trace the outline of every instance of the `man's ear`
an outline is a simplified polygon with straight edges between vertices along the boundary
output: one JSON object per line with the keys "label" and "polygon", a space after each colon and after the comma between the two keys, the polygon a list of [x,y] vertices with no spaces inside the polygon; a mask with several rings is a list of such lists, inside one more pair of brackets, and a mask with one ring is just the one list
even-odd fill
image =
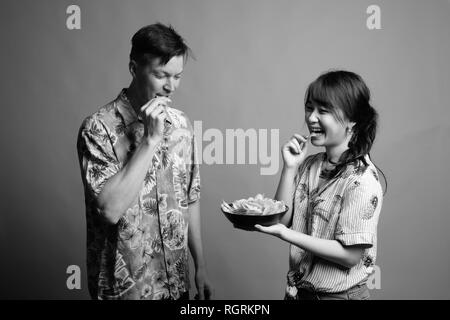
{"label": "man's ear", "polygon": [[129,70],[134,80],[135,77],[136,78],[137,63],[133,60],[130,60],[129,65]]}

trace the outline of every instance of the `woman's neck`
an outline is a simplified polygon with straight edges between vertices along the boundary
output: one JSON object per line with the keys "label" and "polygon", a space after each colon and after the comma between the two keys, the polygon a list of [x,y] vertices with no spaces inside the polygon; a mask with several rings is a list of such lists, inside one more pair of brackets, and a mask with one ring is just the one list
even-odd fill
{"label": "woman's neck", "polygon": [[326,147],[326,153],[328,162],[329,162],[332,164],[336,164],[338,163],[341,156],[345,151],[349,149],[347,144],[342,144],[338,146],[328,147]]}

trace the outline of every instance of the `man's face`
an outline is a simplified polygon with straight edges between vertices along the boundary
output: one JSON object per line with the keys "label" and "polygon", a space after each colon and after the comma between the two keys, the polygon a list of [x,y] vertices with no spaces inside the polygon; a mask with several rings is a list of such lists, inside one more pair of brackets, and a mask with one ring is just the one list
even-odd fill
{"label": "man's face", "polygon": [[184,65],[184,60],[183,56],[174,56],[164,65],[161,64],[159,58],[152,60],[150,64],[144,65],[136,65],[135,72],[135,77],[142,99],[148,101],[156,96],[163,96],[170,97],[175,91],[179,85]]}

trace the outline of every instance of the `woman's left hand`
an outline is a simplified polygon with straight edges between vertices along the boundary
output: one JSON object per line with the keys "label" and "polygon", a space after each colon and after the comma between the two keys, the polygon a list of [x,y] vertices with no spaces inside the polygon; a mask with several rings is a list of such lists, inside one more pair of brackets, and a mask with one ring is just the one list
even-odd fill
{"label": "woman's left hand", "polygon": [[269,226],[264,226],[258,225],[260,224],[255,225],[255,229],[260,232],[272,235],[280,238],[281,237],[283,232],[288,229],[284,224],[279,223]]}

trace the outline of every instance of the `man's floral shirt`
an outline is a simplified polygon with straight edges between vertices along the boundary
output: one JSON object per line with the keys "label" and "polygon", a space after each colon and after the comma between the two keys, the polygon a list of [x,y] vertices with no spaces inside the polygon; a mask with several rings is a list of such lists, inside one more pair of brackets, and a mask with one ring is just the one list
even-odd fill
{"label": "man's floral shirt", "polygon": [[85,119],[79,131],[77,147],[85,193],[87,228],[87,258],[89,291],[93,298],[104,299],[176,299],[189,288],[187,236],[189,215],[188,205],[200,199],[200,178],[193,127],[183,112],[172,108],[167,108],[172,124],[166,123],[163,142],[157,147],[141,188],[134,201],[115,225],[108,223],[97,203],[97,198],[106,182],[125,166],[143,137],[144,127],[142,120],[133,109],[126,97],[124,89],[116,99],[103,107],[99,111]]}

